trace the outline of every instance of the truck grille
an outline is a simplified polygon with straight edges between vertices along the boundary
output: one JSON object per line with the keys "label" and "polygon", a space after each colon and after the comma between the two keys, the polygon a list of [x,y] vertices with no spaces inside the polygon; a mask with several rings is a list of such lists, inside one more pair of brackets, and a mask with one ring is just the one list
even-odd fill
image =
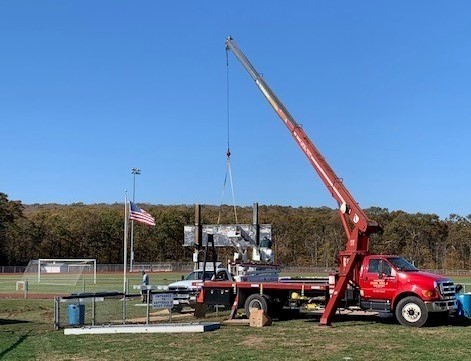
{"label": "truck grille", "polygon": [[188,288],[189,287],[181,286],[175,286],[173,287],[169,287],[168,290],[172,292],[181,293],[187,293],[194,292],[196,291]]}
{"label": "truck grille", "polygon": [[455,295],[455,287],[453,282],[451,281],[446,281],[444,282],[439,282],[438,285],[439,290],[441,295],[445,298],[454,297]]}

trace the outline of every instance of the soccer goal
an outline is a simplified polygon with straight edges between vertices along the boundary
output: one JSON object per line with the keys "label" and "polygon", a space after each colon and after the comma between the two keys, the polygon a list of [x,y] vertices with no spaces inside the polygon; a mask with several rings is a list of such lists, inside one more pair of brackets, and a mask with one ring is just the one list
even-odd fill
{"label": "soccer goal", "polygon": [[23,275],[23,280],[28,280],[28,282],[58,285],[76,285],[80,279],[87,279],[96,284],[96,259],[39,259],[30,261]]}

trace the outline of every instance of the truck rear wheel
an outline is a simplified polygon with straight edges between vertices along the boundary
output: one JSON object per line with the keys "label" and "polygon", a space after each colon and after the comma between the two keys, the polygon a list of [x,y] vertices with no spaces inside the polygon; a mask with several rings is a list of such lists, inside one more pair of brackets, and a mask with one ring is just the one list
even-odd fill
{"label": "truck rear wheel", "polygon": [[398,302],[395,312],[396,317],[400,324],[405,326],[416,327],[420,327],[424,325],[427,320],[428,316],[428,311],[424,303],[420,298],[413,296],[408,296]]}
{"label": "truck rear wheel", "polygon": [[268,312],[269,303],[267,298],[263,295],[257,294],[252,294],[246,299],[244,307],[246,316],[249,318],[250,316],[250,309],[253,308],[263,310],[266,315]]}

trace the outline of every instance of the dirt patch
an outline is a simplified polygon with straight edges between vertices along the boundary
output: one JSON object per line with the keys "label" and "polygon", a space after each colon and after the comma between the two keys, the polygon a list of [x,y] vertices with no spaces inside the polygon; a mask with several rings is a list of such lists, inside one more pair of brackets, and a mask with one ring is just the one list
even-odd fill
{"label": "dirt patch", "polygon": [[[28,299],[53,299],[54,297],[58,297],[65,296],[65,294],[61,294],[43,293],[28,293],[27,298]],[[18,293],[0,293],[0,299],[24,299],[24,293],[20,293],[16,292]]]}
{"label": "dirt patch", "polygon": [[262,349],[266,347],[267,342],[267,338],[254,336],[250,336],[252,337],[248,338],[241,342],[242,345],[253,348]]}
{"label": "dirt patch", "polygon": [[[149,313],[149,322],[169,322],[169,314],[167,310],[161,310],[159,311]],[[185,312],[183,313],[172,313],[172,321],[183,320],[189,320],[193,318],[193,312]],[[139,324],[147,322],[145,317],[140,317],[138,318],[128,318],[126,322],[133,323],[137,323]],[[117,319],[116,322],[120,322]]]}

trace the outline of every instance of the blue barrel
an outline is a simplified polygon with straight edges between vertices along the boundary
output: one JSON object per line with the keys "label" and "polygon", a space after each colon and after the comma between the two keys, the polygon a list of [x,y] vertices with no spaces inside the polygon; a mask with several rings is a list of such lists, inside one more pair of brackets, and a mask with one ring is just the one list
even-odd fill
{"label": "blue barrel", "polygon": [[82,325],[84,324],[85,316],[85,305],[80,304],[74,305],[76,304],[71,304],[69,305],[68,306],[68,313],[69,325],[73,326],[76,325]]}
{"label": "blue barrel", "polygon": [[471,293],[467,293],[465,294],[459,294],[457,295],[458,307],[458,314],[464,315],[465,316],[471,318]]}

